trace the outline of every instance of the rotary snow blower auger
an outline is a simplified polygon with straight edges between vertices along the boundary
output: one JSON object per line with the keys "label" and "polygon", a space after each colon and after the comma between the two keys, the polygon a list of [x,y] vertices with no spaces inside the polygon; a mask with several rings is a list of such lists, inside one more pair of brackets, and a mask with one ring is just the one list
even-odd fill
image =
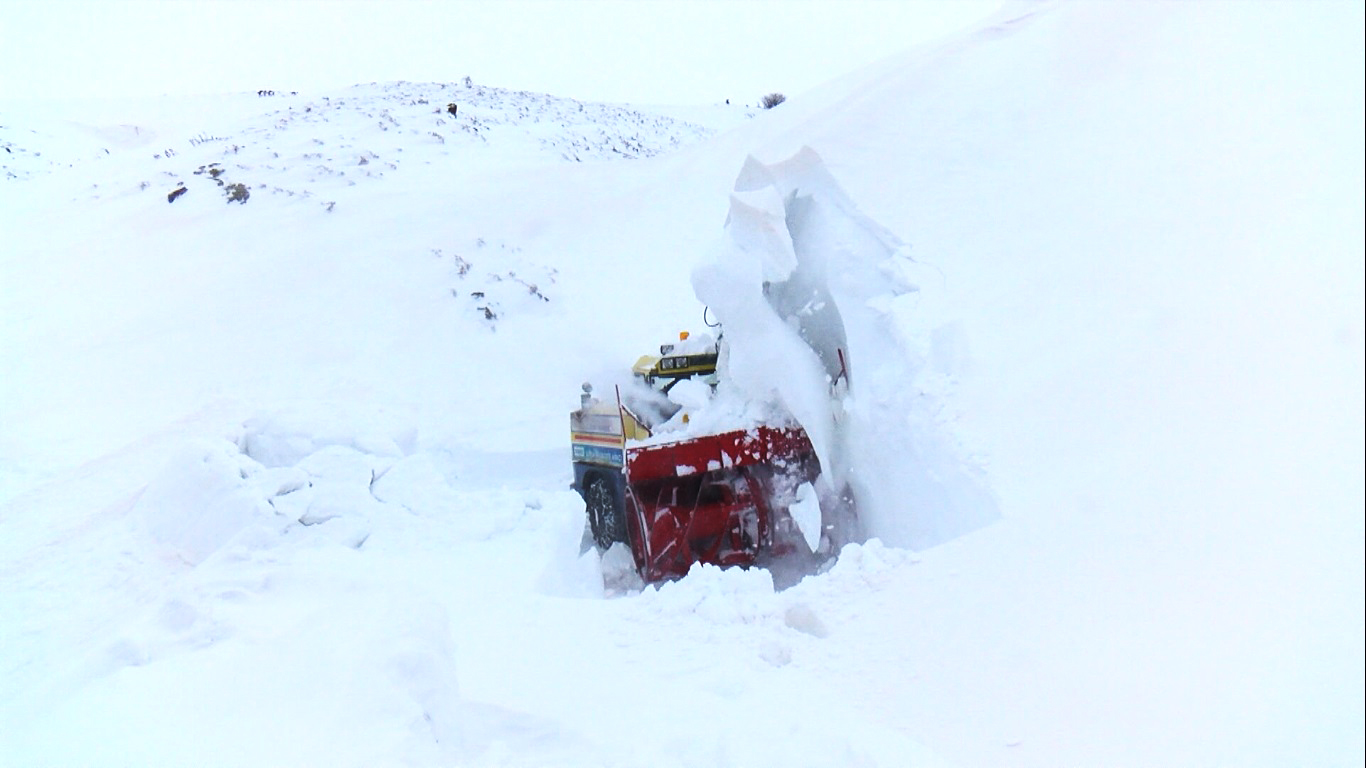
{"label": "rotary snow blower auger", "polygon": [[570,413],[574,485],[585,501],[588,533],[601,552],[620,542],[630,548],[638,573],[647,583],[684,576],[694,563],[768,567],[779,581],[814,570],[847,540],[853,505],[848,491],[834,492],[821,481],[821,466],[808,435],[789,415],[766,408],[757,420],[753,410],[716,403],[718,344],[709,337],[691,338],[684,332],[677,344],[662,345],[660,357],[644,356],[633,367],[633,385],[616,388],[610,401],[594,397],[590,384],[584,384],[580,409]]}

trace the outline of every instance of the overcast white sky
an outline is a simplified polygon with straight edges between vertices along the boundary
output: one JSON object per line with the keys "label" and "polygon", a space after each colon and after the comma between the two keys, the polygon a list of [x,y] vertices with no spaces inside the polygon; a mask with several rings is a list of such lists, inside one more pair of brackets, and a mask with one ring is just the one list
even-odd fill
{"label": "overcast white sky", "polygon": [[967,25],[995,10],[998,0],[20,0],[0,1],[0,98],[46,96],[118,96],[337,88],[364,82],[395,80],[456,81],[470,75],[477,83],[594,101],[683,104],[721,102],[751,103],[772,90],[794,95],[862,66]]}

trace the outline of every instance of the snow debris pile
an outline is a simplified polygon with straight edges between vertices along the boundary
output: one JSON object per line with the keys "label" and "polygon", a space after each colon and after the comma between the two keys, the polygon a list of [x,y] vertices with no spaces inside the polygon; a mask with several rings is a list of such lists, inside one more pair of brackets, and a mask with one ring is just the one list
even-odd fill
{"label": "snow debris pile", "polygon": [[494,477],[474,478],[480,470],[457,468],[459,460],[440,451],[418,450],[416,432],[399,418],[382,412],[368,413],[316,404],[276,409],[248,419],[234,436],[186,440],[138,495],[131,508],[131,517],[144,541],[161,560],[195,568],[210,560],[232,559],[236,550],[253,542],[278,542],[300,538],[354,550],[367,549],[372,532],[383,529],[389,536],[413,526],[439,526],[452,546],[481,540],[522,527],[534,528],[567,514],[581,527],[581,503],[572,491],[557,491],[550,499],[537,492],[503,488]]}
{"label": "snow debris pile", "polygon": [[[416,435],[410,430],[369,427],[347,430],[334,421],[322,432],[309,427],[320,423],[315,412],[280,411],[248,420],[236,440],[189,440],[140,494],[132,510],[139,526],[162,555],[194,567],[241,537],[282,535],[290,525],[316,526],[325,523],[326,537],[357,549],[369,535],[371,517],[385,512],[386,505],[398,510],[427,506],[450,490],[438,472],[422,472],[425,455],[410,456]],[[380,482],[395,467],[403,479],[402,485]]]}
{"label": "snow debris pile", "polygon": [[695,563],[684,580],[662,584],[656,589],[642,593],[641,602],[650,609],[669,614],[693,614],[712,624],[760,624],[780,621],[781,612],[776,599],[772,577],[766,569],[722,568],[714,565]]}
{"label": "snow debris pile", "polygon": [[919,561],[904,550],[888,548],[876,539],[846,545],[829,570],[782,591],[776,588],[773,576],[764,568],[724,568],[709,564],[695,563],[684,579],[645,586],[626,608],[643,626],[663,626],[677,642],[715,643],[720,638],[729,638],[752,649],[750,660],[760,666],[784,667],[805,653],[819,653],[818,645],[840,632],[849,621],[857,618],[857,610],[844,608],[868,596],[884,592]]}
{"label": "snow debris pile", "polygon": [[965,459],[949,424],[942,423],[943,403],[935,394],[934,374],[918,344],[926,320],[916,317],[919,265],[908,257],[901,241],[863,214],[839,187],[815,152],[806,148],[788,160],[768,166],[750,157],[737,179],[722,241],[692,275],[696,295],[714,311],[724,328],[720,398],[732,387],[747,401],[780,403],[805,428],[825,469],[822,481],[831,490],[852,489],[865,535],[883,539],[889,545],[926,549],[997,520],[997,505],[980,472]]}
{"label": "snow debris pile", "polygon": [[904,550],[888,548],[877,538],[867,542],[846,544],[828,571],[786,590],[778,590],[769,571],[762,568],[725,568],[710,564],[694,563],[685,578],[642,587],[631,609],[654,616],[696,621],[711,628],[748,625],[774,630],[785,636],[790,629],[814,638],[825,638],[832,632],[829,623],[813,605],[834,606],[853,593],[865,594],[881,591],[898,572],[919,562]]}
{"label": "snow debris pile", "polygon": [[[416,431],[390,413],[313,404],[262,412],[225,437],[184,440],[123,513],[105,519],[112,545],[102,566],[126,574],[117,587],[130,595],[108,611],[72,611],[72,625],[99,628],[93,646],[74,655],[67,677],[86,686],[57,704],[15,740],[17,753],[40,752],[58,764],[79,764],[87,741],[63,738],[62,723],[85,722],[88,737],[141,764],[166,764],[168,756],[210,752],[224,764],[375,765],[401,754],[419,764],[453,764],[487,747],[471,717],[487,725],[492,713],[473,710],[460,691],[456,649],[469,599],[449,586],[467,568],[500,590],[551,553],[546,534],[581,524],[581,504],[571,491],[508,490],[492,478],[460,479],[472,457],[451,457],[441,447],[418,450]],[[491,563],[476,553],[493,536],[534,542],[523,559],[498,554]],[[553,571],[546,579],[563,583],[567,574]],[[220,716],[201,716],[207,701]],[[79,566],[51,564],[60,573]],[[433,557],[413,556],[426,545]],[[55,653],[35,645],[32,654]]]}

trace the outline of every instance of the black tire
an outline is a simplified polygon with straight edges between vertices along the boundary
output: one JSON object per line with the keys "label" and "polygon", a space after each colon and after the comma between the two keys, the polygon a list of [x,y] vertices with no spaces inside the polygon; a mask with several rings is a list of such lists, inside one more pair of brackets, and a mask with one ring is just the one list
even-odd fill
{"label": "black tire", "polygon": [[615,543],[625,541],[625,521],[622,508],[613,490],[607,481],[600,477],[594,477],[588,483],[584,495],[588,520],[594,541],[598,548],[605,551]]}

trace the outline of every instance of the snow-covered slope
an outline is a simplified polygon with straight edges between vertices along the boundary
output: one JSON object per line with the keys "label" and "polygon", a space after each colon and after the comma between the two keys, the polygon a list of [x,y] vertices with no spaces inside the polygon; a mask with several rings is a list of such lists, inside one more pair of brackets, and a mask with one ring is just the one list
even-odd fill
{"label": "snow-covered slope", "polygon": [[[494,144],[500,164],[512,156],[577,160],[648,157],[710,136],[712,129],[653,112],[478,85],[397,82],[356,86],[335,94],[313,96],[271,91],[231,95],[207,105],[202,98],[167,99],[158,106],[117,105],[99,101],[19,103],[6,110],[1,170],[7,180],[24,179],[133,147],[149,149],[156,164],[140,163],[141,171],[176,178],[193,171],[193,160],[216,162],[252,175],[256,186],[277,194],[290,192],[271,183],[333,182],[333,187],[381,178],[407,160],[428,163],[472,146]],[[155,127],[134,123],[103,124],[104,110],[119,111],[122,121],[154,113]]]}
{"label": "snow-covered slope", "polygon": [[[582,104],[466,85],[364,85],[337,95],[229,96],[196,112],[162,105],[11,106],[0,112],[9,181],[0,184],[0,480],[0,764],[750,766],[1360,764],[1363,740],[1363,69],[1359,4],[1012,4],[977,30],[846,76],[751,119],[713,112],[686,123],[650,111]],[[582,380],[616,374],[644,351],[703,320],[690,276],[718,241],[745,158],[777,162],[810,145],[861,212],[910,245],[919,297],[892,329],[904,357],[858,371],[911,371],[906,385],[961,457],[983,467],[1001,522],[920,553],[874,541],[849,547],[830,571],[778,592],[764,573],[702,569],[659,589],[603,584],[604,564],[579,552],[583,505],[570,490],[564,425]],[[949,457],[884,456],[889,488],[903,468]],[[225,184],[241,182],[252,196],[229,204]]]}
{"label": "snow-covered slope", "polygon": [[[125,136],[126,145],[105,144],[83,163],[50,169],[6,188],[14,229],[6,264],[6,341],[15,372],[3,382],[8,436],[1,452],[11,473],[28,465],[52,466],[44,452],[61,448],[67,465],[100,455],[144,433],[144,426],[121,428],[147,416],[146,427],[185,417],[219,395],[234,398],[295,394],[310,401],[352,376],[427,389],[403,400],[430,408],[447,408],[452,372],[421,374],[418,369],[462,367],[454,376],[484,381],[505,356],[431,355],[431,349],[504,342],[466,334],[470,326],[491,330],[524,314],[555,314],[568,286],[557,285],[561,253],[531,250],[547,217],[592,205],[592,193],[548,180],[564,173],[596,188],[601,171],[574,171],[570,163],[639,158],[701,140],[714,130],[649,112],[477,86],[399,83],[356,87],[333,97],[231,95],[215,106],[182,99],[163,105],[131,105],[132,124],[104,104],[89,108],[107,123],[75,124],[86,110],[81,104],[49,105],[38,123],[46,127],[36,153],[75,158],[92,149],[91,137]],[[372,343],[424,359],[354,370],[359,355]],[[120,405],[85,398],[81,378],[92,373]],[[173,317],[184,344],[174,356],[163,355],[165,317]],[[392,338],[420,329],[443,337],[420,344],[392,345]],[[701,120],[722,124],[743,117],[696,109]],[[232,204],[227,192],[240,183],[249,197]],[[54,407],[32,407],[34,397],[61,398]],[[463,396],[483,397],[497,389],[477,386]],[[544,363],[530,354],[527,375]],[[107,342],[111,334],[128,339],[130,346]],[[415,314],[414,299],[430,306]],[[307,381],[278,385],[301,374]]]}

